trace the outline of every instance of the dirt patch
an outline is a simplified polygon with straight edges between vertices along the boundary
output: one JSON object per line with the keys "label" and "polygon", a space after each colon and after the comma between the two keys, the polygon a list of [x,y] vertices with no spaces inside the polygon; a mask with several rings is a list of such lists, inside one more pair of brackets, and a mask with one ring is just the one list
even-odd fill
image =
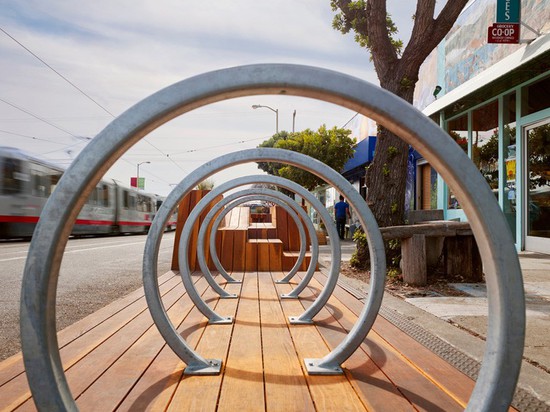
{"label": "dirt patch", "polygon": [[[463,283],[466,281],[460,276],[449,276],[441,273],[434,272],[428,275],[427,285],[423,286],[413,286],[403,282],[402,274],[396,274],[391,276],[387,276],[385,290],[389,293],[395,296],[403,299],[417,297],[439,297],[468,296],[469,295],[451,286],[450,283]],[[368,283],[370,279],[370,272],[366,270],[359,270],[354,268],[347,262],[342,262],[341,267],[341,274],[348,278],[355,279],[362,282]]]}

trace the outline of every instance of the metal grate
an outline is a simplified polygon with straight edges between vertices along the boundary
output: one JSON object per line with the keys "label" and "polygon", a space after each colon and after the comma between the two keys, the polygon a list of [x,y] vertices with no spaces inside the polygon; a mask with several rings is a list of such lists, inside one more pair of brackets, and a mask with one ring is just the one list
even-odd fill
{"label": "metal grate", "polygon": [[[429,332],[417,324],[408,320],[406,317],[382,304],[379,314],[395,326],[440,357],[473,380],[477,379],[481,365],[479,362],[469,356],[438,337]],[[550,412],[550,405],[537,398],[523,388],[517,387],[512,402],[512,406],[520,411],[529,412]],[[339,286],[358,299],[361,300],[366,298],[366,294],[344,282],[338,281]]]}

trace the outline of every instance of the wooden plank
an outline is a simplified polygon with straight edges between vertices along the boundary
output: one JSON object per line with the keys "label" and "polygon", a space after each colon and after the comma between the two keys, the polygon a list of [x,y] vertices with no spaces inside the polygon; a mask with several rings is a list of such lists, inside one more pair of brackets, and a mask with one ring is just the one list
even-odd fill
{"label": "wooden plank", "polygon": [[[200,218],[194,222],[191,233],[189,238],[188,259],[189,266],[191,271],[198,270],[197,255],[196,251],[197,247],[198,233],[200,225]],[[190,209],[190,213],[195,207],[205,194],[203,190],[194,190],[191,192]]]}
{"label": "wooden plank", "polygon": [[289,250],[288,236],[287,215],[286,211],[279,206],[275,206],[276,215],[277,235],[276,237],[280,239],[283,243],[283,250],[285,251]]}
{"label": "wooden plank", "polygon": [[[137,319],[126,327],[107,345],[102,345],[83,360],[66,372],[70,387],[75,397],[80,411],[114,410],[118,406],[165,344],[164,340],[154,325],[151,317],[147,311],[147,316]],[[194,306],[187,294],[183,295],[184,290],[183,285],[175,290],[173,298],[166,302],[167,311],[170,318],[175,325],[180,324],[189,314],[193,310]],[[197,284],[199,293],[210,290],[201,276]]]}
{"label": "wooden plank", "polygon": [[384,239],[405,238],[412,236],[414,234],[421,234],[429,236],[454,236],[457,234],[457,230],[468,231],[470,230],[470,226],[468,222],[442,221],[435,221],[433,222],[424,222],[412,225],[407,225],[384,227],[380,228],[380,231]]}
{"label": "wooden plank", "polygon": [[[355,366],[359,368],[358,372],[362,374],[360,360],[372,362],[379,367],[409,402],[413,404],[416,410],[431,411],[435,410],[454,411],[462,411],[466,405],[459,403],[451,396],[440,389],[438,384],[429,379],[413,364],[394,347],[376,333],[370,333],[366,340],[360,347],[362,354],[357,358],[358,353],[356,352]],[[332,306],[332,313],[338,313],[338,321],[325,308],[321,310],[317,316],[317,327],[333,348],[346,336],[341,331],[337,337],[334,331],[351,330],[358,317],[334,297],[330,297],[328,304]],[[346,369],[358,383],[359,379],[355,375],[356,369],[346,363]],[[321,284],[314,279],[310,284],[315,288],[322,288]],[[363,393],[366,402],[367,394]],[[430,359],[426,359],[428,365]],[[355,387],[361,388],[360,384]]]}
{"label": "wooden plank", "polygon": [[242,291],[234,327],[228,358],[226,364],[224,379],[219,400],[218,411],[259,410],[264,410],[264,391],[262,357],[262,345],[259,325],[260,321],[258,295],[258,283],[256,274],[247,273],[243,280]]}
{"label": "wooden plank", "polygon": [[[207,267],[212,270],[216,269],[214,265],[211,257],[210,248],[210,235],[212,231],[213,224],[216,218],[223,210],[221,210],[216,213],[208,226],[205,237],[205,248],[204,246],[205,259],[207,263]],[[206,215],[217,203],[223,199],[223,195],[218,195],[207,207],[204,212],[201,216],[201,224],[204,219]]]}
{"label": "wooden plank", "polygon": [[[64,342],[64,346],[59,349],[64,369],[70,368],[87,356],[93,350],[115,335],[136,317],[148,315],[146,303],[144,297],[132,305],[121,307],[115,302],[114,306],[121,310],[105,319],[100,318],[97,312],[71,326],[65,334],[72,338],[77,334],[79,327],[83,327],[79,338],[63,341],[67,339],[62,332],[60,342]],[[21,373],[0,387],[0,397],[5,405],[7,410],[11,410],[29,400],[31,395],[25,374]],[[177,278],[172,277],[170,282],[165,282],[164,287],[161,291],[164,295],[172,293],[177,282]],[[86,332],[86,325],[97,320],[97,325]],[[106,310],[99,313],[110,313]],[[21,359],[21,370],[23,365]]]}
{"label": "wooden plank", "polygon": [[[173,352],[170,347],[164,345],[162,350],[145,371],[137,383],[130,391],[116,410],[121,411],[148,410],[164,410],[174,405],[174,401],[178,396],[177,392],[181,390],[182,374],[185,364]],[[194,307],[181,325],[177,328],[191,347],[196,347],[197,342],[204,339],[204,328],[206,324],[206,318]],[[213,306],[223,314],[233,315],[230,308],[220,306],[219,302],[236,305],[236,300],[216,300],[213,292],[209,290],[202,297],[206,299],[214,299]],[[229,285],[230,292],[237,293],[240,285]],[[203,349],[199,346],[198,351],[202,356],[211,357],[209,354],[203,353]],[[203,383],[203,377],[198,377],[197,381]],[[213,357],[220,358],[220,352]],[[220,331],[225,327],[230,325],[223,325]],[[211,340],[215,342],[216,338]]]}
{"label": "wooden plank", "polygon": [[282,271],[282,256],[283,252],[282,247],[282,242],[278,239],[269,239],[269,270],[278,272]]}
{"label": "wooden plank", "polygon": [[234,230],[233,239],[233,258],[232,271],[237,271],[242,272],[245,270],[246,258],[246,252],[247,234],[246,230],[239,230]]}
{"label": "wooden plank", "polygon": [[421,234],[413,234],[412,236],[401,240],[402,269],[404,282],[413,285],[418,285],[422,286],[427,284],[427,274],[426,247],[425,236]]}
{"label": "wooden plank", "polygon": [[255,242],[257,246],[257,270],[260,271],[265,272],[269,271],[269,252],[270,246],[267,239],[257,239]]}
{"label": "wooden plank", "polygon": [[222,266],[227,272],[231,272],[233,269],[233,248],[234,230],[222,230],[222,237],[221,252],[219,255],[219,259]]}
{"label": "wooden plank", "polygon": [[288,250],[294,251],[295,250],[299,250],[300,248],[300,239],[297,225],[293,219],[287,214],[288,239]]}
{"label": "wooden plank", "polygon": [[[210,411],[216,410],[219,394],[224,376],[222,374],[211,376],[184,376],[174,393],[167,411],[195,411],[199,410]],[[234,325],[208,325],[200,339],[196,349],[202,356],[208,359],[222,359],[224,367],[226,363]],[[218,299],[217,304],[215,308],[218,313],[229,316],[235,316],[238,302],[236,299]],[[241,294],[241,285],[237,284],[228,284],[226,290],[230,293]],[[242,274],[235,274],[233,276],[242,277]],[[164,408],[157,408],[155,404],[155,409],[159,409],[164,410]]]}
{"label": "wooden plank", "polygon": [[[102,324],[111,318],[123,309],[130,310],[130,306],[139,311],[143,310],[144,299],[143,290],[144,289],[140,288],[111,303],[69,326],[58,333],[58,344],[61,349],[72,341]],[[24,366],[21,352],[20,352],[0,362],[0,398],[2,398],[2,391],[1,387],[6,383],[24,372]],[[177,284],[178,279],[175,273],[170,271],[158,278],[161,292],[166,294],[167,288],[171,288]]]}
{"label": "wooden plank", "polygon": [[[459,402],[463,404],[467,403],[474,386],[475,382],[441,358],[409,336],[404,333],[394,325],[382,317],[378,316],[372,330],[405,357],[430,380],[437,383],[440,388],[449,393]],[[346,291],[339,287],[334,290],[334,296],[346,305],[355,315],[359,314],[363,307],[363,303],[356,299]],[[326,275],[317,272],[315,278],[320,280],[321,284],[326,281]]]}
{"label": "wooden plank", "polygon": [[178,257],[179,244],[183,227],[189,215],[190,209],[190,205],[191,195],[187,194],[182,200],[178,206],[177,220],[173,251],[171,269],[174,270],[179,270],[179,255]]}
{"label": "wooden plank", "polygon": [[259,281],[262,344],[263,350],[266,403],[266,410],[288,411],[297,410],[304,411],[315,410],[301,366],[301,359],[297,357],[285,317],[279,302],[279,298],[270,276],[263,275],[258,277]]}
{"label": "wooden plank", "polygon": [[[369,411],[401,411],[414,410],[411,404],[385,374],[383,370],[383,365],[377,365],[363,350],[357,350],[345,363],[345,371],[348,378],[358,394],[362,396],[363,401]],[[336,320],[332,313],[338,313],[338,319],[341,315],[341,303],[338,303],[335,307],[334,302],[329,302],[331,310],[323,309],[316,317],[316,324],[319,331],[332,348],[336,347],[346,336],[346,330]],[[299,273],[298,276],[302,277],[304,273]],[[374,345],[369,342],[366,345]],[[308,296],[312,297],[315,295],[311,294]]]}
{"label": "wooden plank", "polygon": [[248,241],[245,246],[246,247],[245,258],[245,271],[248,272],[253,272],[257,271],[257,244],[252,242]]}
{"label": "wooden plank", "polygon": [[[363,411],[367,410],[350,383],[346,375],[334,375],[330,376],[322,375],[312,375],[306,374],[306,379],[317,410],[328,411],[353,411],[358,410]],[[320,358],[329,353],[329,349],[316,329],[315,325],[291,325],[290,330],[299,358]],[[303,306],[299,300],[289,299],[282,299],[281,303],[286,317],[300,315],[303,311]],[[287,284],[277,284],[277,290],[278,294],[289,293],[292,287]]]}

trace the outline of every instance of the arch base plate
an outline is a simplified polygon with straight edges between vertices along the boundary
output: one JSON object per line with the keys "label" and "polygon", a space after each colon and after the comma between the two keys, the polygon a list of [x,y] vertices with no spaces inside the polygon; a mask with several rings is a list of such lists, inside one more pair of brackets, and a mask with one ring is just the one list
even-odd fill
{"label": "arch base plate", "polygon": [[304,358],[304,363],[308,374],[313,375],[338,375],[344,373],[342,368],[338,366],[332,367],[328,367],[318,366],[322,359]]}
{"label": "arch base plate", "polygon": [[222,361],[221,359],[207,359],[207,363],[211,366],[205,367],[202,365],[193,366],[191,365],[187,366],[184,370],[184,375],[218,375],[221,373]]}

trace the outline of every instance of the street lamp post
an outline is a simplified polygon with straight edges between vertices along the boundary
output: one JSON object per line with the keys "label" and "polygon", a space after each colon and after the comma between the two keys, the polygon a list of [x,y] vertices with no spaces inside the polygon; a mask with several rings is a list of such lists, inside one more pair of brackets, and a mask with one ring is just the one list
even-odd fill
{"label": "street lamp post", "polygon": [[136,183],[137,191],[139,191],[139,169],[141,164],[149,164],[152,162],[148,161],[143,161],[145,162],[139,162],[137,165],[137,174]]}
{"label": "street lamp post", "polygon": [[276,133],[278,133],[278,109],[274,109],[268,106],[262,105],[252,105],[252,108],[255,109],[262,108],[266,108],[272,111],[276,114]]}

